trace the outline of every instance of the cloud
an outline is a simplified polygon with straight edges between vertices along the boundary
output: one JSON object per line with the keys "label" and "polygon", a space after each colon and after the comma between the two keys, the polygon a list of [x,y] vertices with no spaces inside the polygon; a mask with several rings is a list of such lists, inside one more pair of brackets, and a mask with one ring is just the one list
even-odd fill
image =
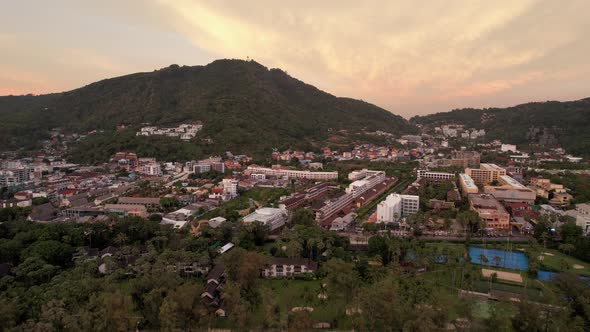
{"label": "cloud", "polygon": [[[404,115],[441,111],[460,106],[483,106],[493,102],[502,105],[540,99],[555,99],[588,94],[583,87],[572,89],[566,82],[590,82],[581,75],[590,71],[590,44],[585,41],[590,22],[585,15],[590,9],[590,1],[574,0],[563,3],[550,0],[491,1],[483,0],[438,0],[419,2],[409,0],[383,1],[370,0],[361,2],[349,0],[280,2],[268,0],[251,2],[220,0],[213,1],[169,0],[129,1],[122,5],[118,1],[106,0],[90,7],[71,1],[61,1],[77,17],[92,18],[92,23],[81,34],[88,33],[97,43],[67,42],[54,52],[65,59],[76,59],[71,71],[80,71],[90,67],[95,74],[114,75],[163,63],[198,64],[216,58],[251,58],[269,67],[280,67],[296,77],[334,94],[363,99]],[[121,41],[115,46],[107,41],[118,34]],[[137,51],[137,38],[143,39],[141,52]],[[192,50],[179,44],[186,41],[192,44]],[[195,58],[202,62],[181,62]],[[200,55],[196,57],[186,56],[187,52]],[[58,61],[52,61],[62,67],[66,66]],[[138,58],[144,59],[139,66]]]}

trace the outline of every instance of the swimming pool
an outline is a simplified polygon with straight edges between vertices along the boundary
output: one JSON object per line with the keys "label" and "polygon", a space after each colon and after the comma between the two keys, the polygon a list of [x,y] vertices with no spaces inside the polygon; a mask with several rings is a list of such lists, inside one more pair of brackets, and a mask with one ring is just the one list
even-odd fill
{"label": "swimming pool", "polygon": [[[493,267],[500,267],[504,268],[524,271],[528,271],[528,259],[524,253],[520,252],[511,252],[503,250],[491,249],[487,249],[476,247],[469,247],[469,254],[471,261],[471,263]],[[482,262],[481,255],[485,256],[487,258],[487,262]]]}

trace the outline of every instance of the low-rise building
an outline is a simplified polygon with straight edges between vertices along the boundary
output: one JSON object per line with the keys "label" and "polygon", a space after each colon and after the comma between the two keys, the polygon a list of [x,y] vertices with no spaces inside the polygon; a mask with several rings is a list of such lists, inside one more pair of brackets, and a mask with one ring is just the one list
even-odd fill
{"label": "low-rise building", "polygon": [[468,175],[464,173],[460,173],[462,174],[459,174],[459,181],[463,195],[466,196],[470,194],[477,194],[479,190],[472,178]]}
{"label": "low-rise building", "polygon": [[469,194],[468,198],[471,210],[477,212],[482,221],[486,223],[486,228],[491,228],[497,230],[509,230],[510,226],[510,216],[509,214],[501,203],[491,195],[487,194]]}
{"label": "low-rise building", "polygon": [[294,276],[309,273],[314,273],[317,269],[317,263],[308,259],[300,258],[291,258],[273,257],[269,263],[262,272],[262,276],[267,277],[276,278]]}
{"label": "low-rise building", "polygon": [[385,174],[382,170],[378,172],[375,172],[370,174],[363,178],[355,181],[350,184],[346,190],[347,193],[352,195],[354,199],[359,196],[379,183],[385,181]]}
{"label": "low-rise building", "polygon": [[256,210],[252,213],[244,217],[243,220],[244,223],[252,223],[257,221],[269,227],[271,232],[276,230],[284,226],[287,221],[287,213],[286,209],[265,207]]}
{"label": "low-rise building", "polygon": [[577,211],[576,220],[576,224],[581,227],[584,231],[586,234],[590,228],[590,204],[586,203],[581,203],[583,204],[577,204],[576,207],[576,213]]}
{"label": "low-rise building", "polygon": [[260,174],[265,174],[266,176],[285,177],[292,179],[300,179],[323,180],[333,180],[338,178],[338,171],[324,172],[320,171],[314,172],[307,170],[296,170],[288,169],[278,166],[272,167],[274,168],[260,167],[255,165],[251,165],[247,169],[252,175],[253,173]]}
{"label": "low-rise building", "polygon": [[451,181],[455,179],[455,174],[451,173],[441,172],[437,172],[425,170],[417,170],[417,179],[421,179],[423,178],[429,181],[436,182],[440,182]]}
{"label": "low-rise building", "polygon": [[160,198],[144,197],[119,197],[118,199],[118,203],[120,204],[133,205],[142,205],[148,208],[158,208],[160,205]]}
{"label": "low-rise building", "polygon": [[490,194],[500,201],[506,203],[515,203],[520,202],[528,204],[534,204],[536,197],[536,191],[526,187],[508,175],[499,176],[498,182],[502,185],[498,186],[485,185],[484,190],[485,194]]}
{"label": "low-rise building", "polygon": [[146,207],[142,205],[128,204],[105,204],[105,210],[111,213],[126,217],[129,216],[135,216],[144,218],[147,217],[147,211]]}

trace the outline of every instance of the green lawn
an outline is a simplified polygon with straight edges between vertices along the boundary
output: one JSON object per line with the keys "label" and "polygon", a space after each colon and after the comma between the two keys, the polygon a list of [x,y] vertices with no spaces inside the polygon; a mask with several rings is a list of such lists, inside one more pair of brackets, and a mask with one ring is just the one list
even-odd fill
{"label": "green lawn", "polygon": [[[590,264],[582,261],[578,259],[567,255],[557,250],[552,249],[548,249],[543,251],[554,255],[543,255],[543,260],[539,262],[545,267],[550,270],[564,272],[562,271],[567,271],[571,273],[587,276],[590,276]],[[573,266],[578,265],[584,267],[581,269],[574,269]],[[566,262],[569,269],[565,270],[565,265],[562,265],[562,261]]]}
{"label": "green lawn", "polygon": [[281,309],[281,314],[286,316],[293,307],[313,307],[314,311],[310,314],[313,321],[320,322],[329,322],[331,323],[344,313],[346,304],[344,300],[331,298],[324,300],[317,298],[321,291],[321,281],[317,280],[308,281],[298,280],[283,280],[278,279],[274,280],[266,280],[262,281],[262,287],[268,287],[276,296],[277,303]]}

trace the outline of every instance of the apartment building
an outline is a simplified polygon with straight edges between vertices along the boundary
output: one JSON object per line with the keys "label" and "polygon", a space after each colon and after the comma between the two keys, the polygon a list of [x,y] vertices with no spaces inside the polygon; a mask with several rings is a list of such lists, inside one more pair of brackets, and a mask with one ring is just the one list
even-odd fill
{"label": "apartment building", "polygon": [[238,196],[238,185],[239,181],[235,179],[223,179],[222,181],[223,193],[223,198],[225,201],[230,200]]}
{"label": "apartment building", "polygon": [[399,221],[400,218],[409,216],[419,211],[419,196],[413,195],[402,195],[394,193],[386,197],[386,199],[378,204],[377,209],[377,222],[382,222],[387,223]]}
{"label": "apartment building", "polygon": [[465,169],[465,173],[472,178],[476,185],[487,185],[495,181],[499,181],[500,176],[506,175],[506,170],[496,164],[482,163],[479,169],[467,168]]}
{"label": "apartment building", "polygon": [[155,162],[151,162],[143,165],[140,168],[140,173],[149,176],[162,176],[163,173],[160,164]]}

